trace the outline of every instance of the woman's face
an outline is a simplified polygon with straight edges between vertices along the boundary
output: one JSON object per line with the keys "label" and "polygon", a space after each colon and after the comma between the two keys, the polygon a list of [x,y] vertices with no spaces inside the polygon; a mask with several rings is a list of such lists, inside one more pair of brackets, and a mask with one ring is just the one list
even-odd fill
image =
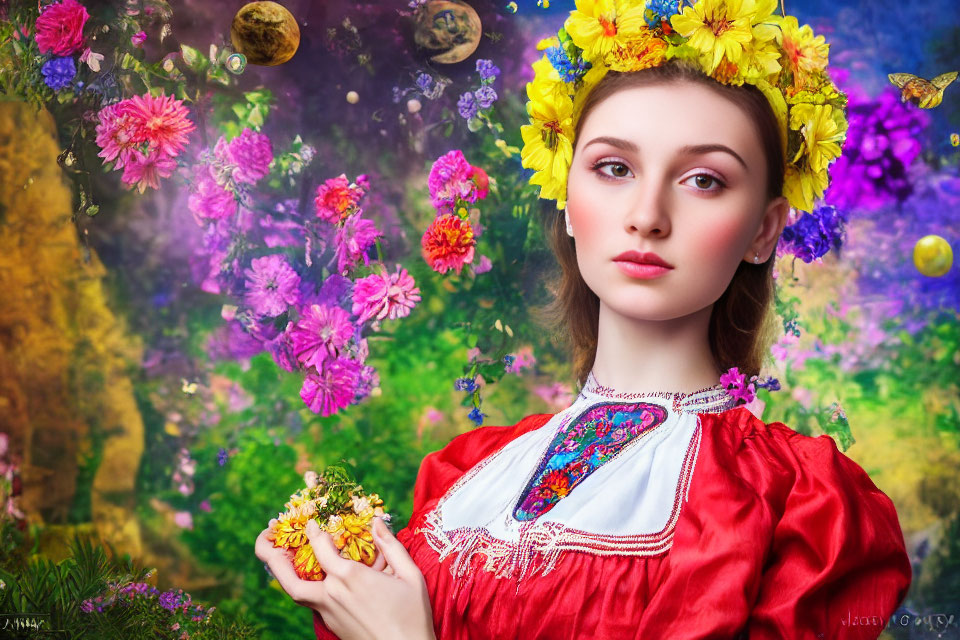
{"label": "woman's face", "polygon": [[[649,320],[664,320],[691,314],[712,304],[724,293],[742,259],[752,263],[757,250],[762,263],[773,253],[789,209],[785,197],[766,202],[766,160],[756,127],[741,108],[705,86],[690,81],[622,89],[593,106],[578,135],[568,179],[568,211],[581,275],[602,303],[622,315]],[[641,278],[614,258],[628,250],[657,253],[672,268],[653,278]]]}

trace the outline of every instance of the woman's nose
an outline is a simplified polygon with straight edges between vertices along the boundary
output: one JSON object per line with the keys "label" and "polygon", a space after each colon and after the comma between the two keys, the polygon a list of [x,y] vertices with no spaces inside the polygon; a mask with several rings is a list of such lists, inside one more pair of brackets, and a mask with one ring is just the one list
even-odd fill
{"label": "woman's nose", "polygon": [[634,189],[632,189],[625,204],[624,219],[625,228],[629,231],[637,230],[645,234],[657,231],[662,233],[669,228],[670,186],[665,178],[656,174],[652,174],[638,178]]}

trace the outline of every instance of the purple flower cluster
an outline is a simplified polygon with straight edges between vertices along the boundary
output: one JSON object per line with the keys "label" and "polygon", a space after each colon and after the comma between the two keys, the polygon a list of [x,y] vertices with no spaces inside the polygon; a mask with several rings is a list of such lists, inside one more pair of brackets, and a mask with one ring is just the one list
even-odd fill
{"label": "purple flower cluster", "polygon": [[871,211],[888,205],[902,202],[912,193],[913,187],[908,170],[921,151],[923,131],[931,124],[931,115],[901,102],[898,90],[888,86],[876,99],[868,99],[857,88],[847,89],[849,127],[842,154],[830,168],[831,183],[824,195],[824,201],[845,210],[859,210]]}
{"label": "purple flower cluster", "polygon": [[215,155],[220,162],[232,168],[232,177],[237,183],[254,184],[269,173],[269,168],[273,160],[273,152],[271,140],[267,136],[245,128],[241,134],[233,139],[228,144],[222,136],[218,141],[215,148]]}
{"label": "purple flower cluster", "polygon": [[41,67],[41,74],[43,75],[45,84],[55,91],[69,87],[76,73],[76,67],[73,57],[53,57],[45,62]]}
{"label": "purple flower cluster", "polygon": [[476,65],[476,69],[480,76],[480,86],[474,90],[465,92],[459,97],[457,105],[459,114],[466,120],[473,120],[483,111],[492,107],[498,96],[492,85],[500,73],[500,69],[489,59],[478,59]]}
{"label": "purple flower cluster", "polygon": [[227,323],[212,333],[207,350],[212,358],[248,358],[266,350],[282,370],[305,373],[300,396],[311,410],[326,417],[370,395],[380,385],[376,369],[365,364],[368,353],[367,339],[362,336],[366,322],[377,332],[383,319],[405,317],[421,298],[412,277],[398,265],[394,274],[367,255],[382,235],[374,222],[363,217],[363,200],[370,186],[365,175],[352,184],[344,175],[320,184],[315,204],[317,216],[304,216],[297,200],[284,200],[254,215],[252,186],[268,173],[273,151],[267,137],[246,131],[228,144],[221,139],[213,152],[204,152],[188,203],[197,221],[206,228],[203,243],[193,262],[193,276],[204,290],[231,297],[221,314]]}
{"label": "purple flower cluster", "polygon": [[720,383],[727,392],[736,399],[736,404],[750,404],[755,398],[756,387],[754,383],[757,381],[758,377],[754,376],[747,380],[745,374],[740,373],[738,367],[733,367],[720,377]]}
{"label": "purple flower cluster", "polygon": [[189,616],[190,621],[202,622],[211,615],[215,607],[206,608],[201,605],[193,605],[190,595],[179,589],[162,592],[148,583],[140,582],[130,582],[121,586],[117,583],[110,583],[105,591],[96,597],[85,600],[81,603],[81,611],[85,613],[101,612],[116,605],[126,605],[134,601],[141,601],[158,604],[159,607],[177,615]]}
{"label": "purple flower cluster", "polygon": [[791,253],[807,263],[818,260],[832,248],[839,250],[842,245],[846,221],[846,217],[833,206],[825,205],[817,208],[813,213],[801,212],[799,219],[785,227],[781,235],[778,247],[778,254]]}
{"label": "purple flower cluster", "polygon": [[300,277],[288,263],[285,256],[280,253],[252,259],[250,268],[244,271],[247,277],[245,302],[257,317],[275,317],[285,313],[290,306],[298,304],[300,300]]}

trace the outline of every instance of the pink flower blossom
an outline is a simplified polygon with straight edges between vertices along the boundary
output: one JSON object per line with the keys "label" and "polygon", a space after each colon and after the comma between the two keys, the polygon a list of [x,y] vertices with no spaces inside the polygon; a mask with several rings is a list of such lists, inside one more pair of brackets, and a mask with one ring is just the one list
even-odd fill
{"label": "pink flower blossom", "polygon": [[100,70],[100,63],[104,60],[104,55],[99,53],[93,52],[88,46],[79,57],[79,62],[86,63],[91,70],[98,73]]}
{"label": "pink flower blossom", "polygon": [[300,394],[302,399],[313,412],[325,416],[331,415],[350,404],[354,399],[362,365],[355,360],[347,358],[336,358],[325,363],[322,371],[309,373],[305,379]]}
{"label": "pink flower blossom", "polygon": [[129,186],[134,187],[142,194],[148,186],[155,189],[159,189],[159,178],[171,176],[177,165],[171,157],[161,153],[152,153],[148,156],[135,149],[125,165],[122,181]]}
{"label": "pink flower blossom", "polygon": [[347,216],[358,203],[363,194],[362,187],[352,188],[345,174],[327,180],[318,187],[314,202],[317,216],[326,222],[335,223]]}
{"label": "pink flower blossom", "polygon": [[293,353],[299,362],[306,367],[314,367],[319,371],[328,357],[332,359],[340,356],[339,349],[349,341],[355,330],[355,326],[351,323],[349,313],[340,307],[326,305],[314,304],[303,310],[301,318],[289,331]]}
{"label": "pink flower blossom", "polygon": [[428,179],[428,184],[432,205],[442,212],[450,212],[458,197],[469,202],[475,202],[478,196],[477,185],[472,179],[475,170],[466,160],[461,150],[451,150],[436,160],[431,169]]}
{"label": "pink flower blossom", "polygon": [[174,523],[179,527],[193,530],[193,525],[192,514],[188,511],[179,511],[174,514]]}
{"label": "pink flower blossom", "polygon": [[133,35],[130,39],[133,46],[137,47],[141,47],[147,38],[147,34],[141,30]]}
{"label": "pink flower blossom", "polygon": [[41,53],[51,52],[57,56],[68,56],[83,48],[84,41],[83,32],[84,25],[90,17],[85,7],[75,0],[61,0],[63,1],[48,5],[37,18],[35,38]]}
{"label": "pink flower blossom", "polygon": [[283,254],[273,254],[253,259],[250,268],[245,270],[246,279],[246,290],[245,303],[259,316],[276,317],[287,311],[289,306],[299,303],[300,276],[288,263]]}
{"label": "pink flower blossom", "polygon": [[98,155],[106,162],[116,161],[115,168],[119,169],[123,168],[137,147],[138,142],[136,138],[131,119],[126,113],[124,102],[104,106],[98,113],[99,123],[96,127],[96,143],[102,148]]}
{"label": "pink flower blossom", "polygon": [[237,205],[235,195],[221,185],[217,183],[211,173],[208,165],[198,165],[195,170],[195,182],[188,198],[188,207],[193,213],[198,224],[203,226],[210,220],[222,219],[233,216],[237,210]]}
{"label": "pink flower blossom", "polygon": [[474,268],[474,274],[480,274],[488,272],[492,269],[492,263],[489,257],[485,255],[481,255],[478,261],[478,263]]}
{"label": "pink flower blossom", "polygon": [[134,96],[122,102],[125,111],[130,117],[138,142],[146,141],[152,150],[157,150],[171,157],[175,157],[185,148],[188,134],[197,128],[187,117],[189,111],[182,101],[168,95],[153,96],[148,93],[141,96]]}
{"label": "pink flower blossom", "polygon": [[533,355],[533,350],[531,346],[527,345],[520,348],[514,355],[514,359],[510,365],[504,368],[507,373],[519,373],[522,369],[531,367],[536,363],[536,359]]}
{"label": "pink flower blossom", "polygon": [[254,184],[269,173],[269,167],[273,160],[273,153],[272,144],[268,136],[245,128],[241,134],[233,139],[228,143],[222,136],[218,141],[215,148],[215,155],[220,161],[233,167],[232,174],[235,181],[243,183]]}
{"label": "pink flower blossom", "polygon": [[412,276],[398,264],[397,273],[386,275],[375,273],[357,280],[354,287],[352,312],[358,316],[358,322],[362,323],[372,319],[378,322],[388,318],[393,319],[406,317],[421,298]]}
{"label": "pink flower blossom", "polygon": [[347,218],[342,226],[338,228],[335,237],[335,251],[337,258],[337,265],[338,273],[346,275],[346,269],[355,265],[362,256],[365,265],[368,264],[367,250],[374,245],[376,238],[381,237],[382,233],[376,227],[374,222],[363,218],[358,213]]}

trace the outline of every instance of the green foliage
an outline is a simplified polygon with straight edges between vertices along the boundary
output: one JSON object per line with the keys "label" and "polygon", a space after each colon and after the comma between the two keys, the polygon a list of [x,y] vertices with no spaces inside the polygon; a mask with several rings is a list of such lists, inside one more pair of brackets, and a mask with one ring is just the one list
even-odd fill
{"label": "green foliage", "polygon": [[[62,631],[70,638],[103,640],[154,639],[177,639],[186,630],[193,639],[248,639],[258,637],[257,629],[243,619],[229,620],[217,609],[211,609],[204,621],[195,621],[183,612],[171,611],[162,606],[156,596],[117,596],[111,606],[106,604],[115,587],[145,582],[153,572],[134,565],[128,556],[118,557],[112,546],[106,542],[109,552],[91,538],[77,536],[70,541],[68,558],[56,563],[46,558],[33,558],[26,562],[4,562],[0,571],[0,578],[5,586],[0,591],[0,614],[10,617],[18,614],[24,618],[35,616],[44,632]],[[92,610],[98,605],[84,607],[84,601],[99,602],[103,611]]]}

